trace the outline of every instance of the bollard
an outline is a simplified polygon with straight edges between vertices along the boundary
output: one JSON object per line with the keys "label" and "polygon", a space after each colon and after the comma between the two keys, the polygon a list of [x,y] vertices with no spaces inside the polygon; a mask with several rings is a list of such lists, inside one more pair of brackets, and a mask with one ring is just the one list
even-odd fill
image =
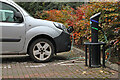
{"label": "bollard", "polygon": [[103,56],[103,67],[105,67],[105,47],[104,47],[106,43],[102,42],[98,42],[98,37],[99,23],[99,18],[101,14],[101,12],[98,13],[94,15],[90,18],[91,22],[90,21],[91,27],[91,40],[93,41],[84,43],[86,45],[85,48],[85,59],[86,57],[85,62],[86,67],[87,65],[87,46],[89,46],[89,67],[96,67],[94,68],[99,67],[101,66],[101,55],[100,57],[101,53],[101,49],[100,48],[102,44],[103,46],[103,52],[102,50]]}

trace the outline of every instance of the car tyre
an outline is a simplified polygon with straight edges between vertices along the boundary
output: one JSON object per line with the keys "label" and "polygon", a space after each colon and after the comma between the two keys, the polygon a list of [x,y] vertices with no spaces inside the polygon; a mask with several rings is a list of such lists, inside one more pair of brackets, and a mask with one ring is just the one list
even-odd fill
{"label": "car tyre", "polygon": [[52,42],[47,39],[43,38],[39,39],[38,39],[33,42],[32,43],[29,48],[28,51],[29,54],[32,59],[36,62],[46,62],[50,61],[53,56],[54,52],[54,46]]}

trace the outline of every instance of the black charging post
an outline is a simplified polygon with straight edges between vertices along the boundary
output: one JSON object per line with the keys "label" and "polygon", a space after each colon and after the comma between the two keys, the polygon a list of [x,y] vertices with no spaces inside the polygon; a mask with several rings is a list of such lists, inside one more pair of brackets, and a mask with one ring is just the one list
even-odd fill
{"label": "black charging post", "polygon": [[89,67],[100,67],[101,65],[101,55],[100,57],[101,53],[101,49],[100,48],[102,44],[103,46],[103,52],[102,50],[103,56],[103,65],[105,68],[105,43],[103,42],[98,42],[98,37],[99,23],[99,18],[101,14],[101,12],[98,13],[94,15],[90,18],[91,22],[90,21],[91,27],[91,40],[93,41],[84,43],[85,45],[85,50],[86,56],[84,57],[86,57],[85,61],[86,59],[85,64],[87,67],[87,48],[89,45]]}

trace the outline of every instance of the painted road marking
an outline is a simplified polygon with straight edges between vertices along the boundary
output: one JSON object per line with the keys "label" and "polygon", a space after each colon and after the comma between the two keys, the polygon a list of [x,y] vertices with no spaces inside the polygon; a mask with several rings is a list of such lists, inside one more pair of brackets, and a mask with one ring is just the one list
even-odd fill
{"label": "painted road marking", "polygon": [[42,64],[40,65],[29,66],[24,66],[28,68],[29,67],[33,68],[44,67],[48,65],[49,64]]}
{"label": "painted road marking", "polygon": [[4,69],[2,68],[6,69],[10,69],[12,67],[9,65],[7,66],[3,66],[5,67],[0,66],[0,69]]}

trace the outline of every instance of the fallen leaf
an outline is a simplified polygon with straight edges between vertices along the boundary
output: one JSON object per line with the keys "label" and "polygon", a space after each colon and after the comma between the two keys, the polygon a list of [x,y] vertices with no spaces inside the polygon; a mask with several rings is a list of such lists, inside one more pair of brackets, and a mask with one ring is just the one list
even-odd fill
{"label": "fallen leaf", "polygon": [[86,74],[86,70],[85,72],[84,70],[82,74]]}
{"label": "fallen leaf", "polygon": [[112,73],[113,76],[115,73]]}
{"label": "fallen leaf", "polygon": [[78,72],[79,72],[79,70],[75,70]]}
{"label": "fallen leaf", "polygon": [[104,71],[100,70],[101,73],[104,73],[102,72]]}

